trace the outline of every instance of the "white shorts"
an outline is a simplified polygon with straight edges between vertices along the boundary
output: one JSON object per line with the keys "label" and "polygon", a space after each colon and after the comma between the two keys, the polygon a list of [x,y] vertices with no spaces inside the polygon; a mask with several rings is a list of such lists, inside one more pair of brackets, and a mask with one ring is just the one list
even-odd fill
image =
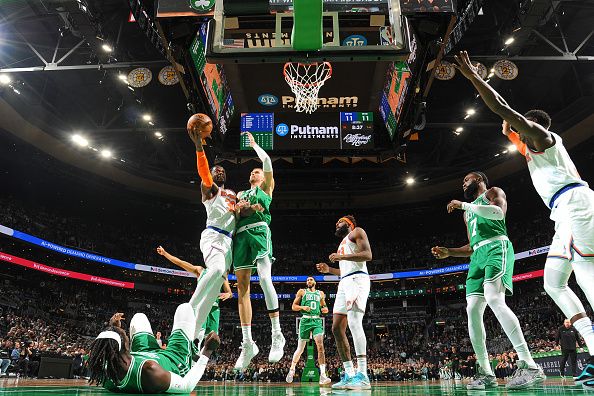
{"label": "white shorts", "polygon": [[346,315],[354,306],[361,312],[365,312],[366,308],[367,300],[369,296],[371,282],[368,274],[356,274],[354,275],[348,276],[340,280],[333,308],[333,313]]}
{"label": "white shorts", "polygon": [[555,221],[555,234],[547,257],[555,257],[572,260],[579,256],[583,258],[594,257],[594,191],[586,187],[579,187],[570,190],[561,195],[555,205],[551,213],[551,219]]}
{"label": "white shorts", "polygon": [[232,262],[232,238],[225,235],[214,230],[206,228],[201,234],[200,247],[204,259],[205,265],[208,269],[210,259],[220,251],[225,256],[225,266],[226,270],[229,270]]}

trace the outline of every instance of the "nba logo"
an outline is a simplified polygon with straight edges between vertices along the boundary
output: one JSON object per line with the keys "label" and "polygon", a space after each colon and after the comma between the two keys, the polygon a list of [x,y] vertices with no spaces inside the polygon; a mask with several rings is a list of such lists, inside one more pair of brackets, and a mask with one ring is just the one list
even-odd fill
{"label": "nba logo", "polygon": [[280,137],[285,136],[288,134],[289,130],[289,128],[287,124],[281,123],[276,126],[276,131],[277,135],[282,136]]}

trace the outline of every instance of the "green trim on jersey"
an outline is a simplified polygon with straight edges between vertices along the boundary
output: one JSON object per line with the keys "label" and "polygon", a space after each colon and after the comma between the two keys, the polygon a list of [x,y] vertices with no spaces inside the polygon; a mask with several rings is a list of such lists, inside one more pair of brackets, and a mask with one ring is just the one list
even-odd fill
{"label": "green trim on jersey", "polygon": [[[505,218],[501,220],[495,220],[487,219],[469,211],[465,211],[464,216],[466,222],[469,241],[471,247],[484,240],[503,235],[507,236],[507,232]],[[475,199],[471,204],[482,205],[490,205],[490,201],[485,196],[486,192]]]}
{"label": "green trim on jersey", "polygon": [[247,217],[240,217],[236,223],[236,229],[246,225],[261,222],[265,222],[269,225],[271,221],[270,206],[272,199],[272,197],[267,194],[259,187],[255,187],[248,190],[242,191],[237,196],[238,201],[243,199],[248,201],[250,205],[261,204],[264,209],[262,212],[257,211]]}

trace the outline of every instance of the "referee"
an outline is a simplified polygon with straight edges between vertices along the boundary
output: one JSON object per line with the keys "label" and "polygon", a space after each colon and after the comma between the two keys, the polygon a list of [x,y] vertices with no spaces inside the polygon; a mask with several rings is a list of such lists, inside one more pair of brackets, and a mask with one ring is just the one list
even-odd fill
{"label": "referee", "polygon": [[561,377],[565,377],[565,368],[568,358],[570,361],[572,372],[574,377],[578,375],[576,370],[577,364],[576,344],[583,348],[583,344],[576,329],[572,325],[570,319],[565,319],[563,325],[559,328],[556,342],[559,343],[561,348],[562,356],[560,364],[560,371]]}

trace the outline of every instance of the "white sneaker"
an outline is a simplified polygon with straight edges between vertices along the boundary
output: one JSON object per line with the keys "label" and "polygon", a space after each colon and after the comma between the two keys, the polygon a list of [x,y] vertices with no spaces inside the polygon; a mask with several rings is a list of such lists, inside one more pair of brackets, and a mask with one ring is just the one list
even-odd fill
{"label": "white sneaker", "polygon": [[285,338],[281,332],[276,332],[278,333],[273,333],[272,338],[272,344],[270,349],[269,358],[269,363],[275,363],[281,360],[284,354]]}
{"label": "white sneaker", "polygon": [[259,353],[259,349],[254,341],[249,342],[243,342],[241,346],[242,351],[235,365],[235,370],[243,370],[248,367],[252,359]]}
{"label": "white sneaker", "polygon": [[286,377],[286,382],[288,383],[292,383],[294,378],[295,372],[295,370],[289,370],[289,371]]}
{"label": "white sneaker", "polygon": [[326,385],[330,384],[331,380],[329,377],[327,377],[325,373],[321,373],[320,375],[319,382],[320,385]]}

